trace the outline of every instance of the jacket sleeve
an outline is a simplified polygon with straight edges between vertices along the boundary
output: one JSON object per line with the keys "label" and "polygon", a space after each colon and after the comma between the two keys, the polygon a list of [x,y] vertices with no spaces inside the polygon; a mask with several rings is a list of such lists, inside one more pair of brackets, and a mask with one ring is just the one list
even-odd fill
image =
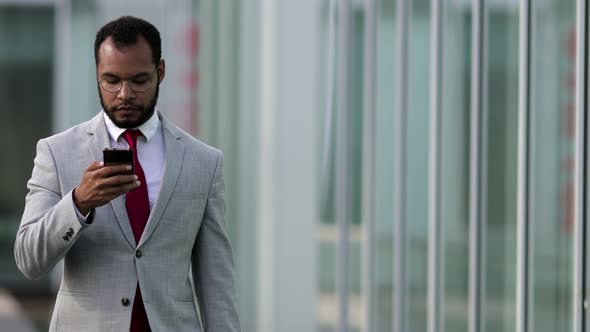
{"label": "jacket sleeve", "polygon": [[34,166],[31,178],[27,184],[29,191],[26,197],[25,208],[16,236],[14,251],[16,263],[21,272],[29,279],[37,279],[51,270],[66,254],[79,236],[81,230],[89,225],[79,221],[75,208],[71,191],[62,196],[55,160],[50,147],[46,140],[40,140],[37,144],[37,152],[34,162]]}
{"label": "jacket sleeve", "polygon": [[203,325],[205,331],[220,331],[235,332],[240,331],[239,322],[236,306],[236,291],[233,256],[231,245],[226,231],[225,218],[224,186],[223,173],[223,154],[219,152],[217,163],[203,218],[192,253],[192,269],[195,291]]}

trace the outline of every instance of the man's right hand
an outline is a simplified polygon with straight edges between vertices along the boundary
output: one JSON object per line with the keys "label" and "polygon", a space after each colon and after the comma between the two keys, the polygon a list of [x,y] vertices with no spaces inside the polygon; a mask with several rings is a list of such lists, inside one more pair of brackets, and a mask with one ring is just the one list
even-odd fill
{"label": "man's right hand", "polygon": [[88,166],[84,173],[80,185],[73,191],[73,200],[78,210],[82,215],[86,215],[93,209],[104,205],[119,196],[127,192],[140,186],[137,176],[132,174],[127,173],[132,169],[130,165],[110,165],[106,166],[96,161]]}

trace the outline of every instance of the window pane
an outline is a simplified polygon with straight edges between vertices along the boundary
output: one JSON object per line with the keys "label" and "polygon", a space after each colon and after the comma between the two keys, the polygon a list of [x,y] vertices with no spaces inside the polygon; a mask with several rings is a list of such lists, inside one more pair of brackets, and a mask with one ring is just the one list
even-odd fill
{"label": "window pane", "polygon": [[[324,43],[322,58],[325,70],[322,74],[323,88],[333,84],[333,89],[322,94],[323,98],[332,98],[331,109],[324,108],[325,112],[320,121],[323,125],[322,137],[326,140],[323,145],[324,149],[320,159],[324,161],[321,166],[320,220],[319,273],[320,284],[319,297],[319,325],[321,331],[332,331],[337,327],[338,311],[336,279],[338,248],[337,244],[338,224],[336,209],[335,191],[337,187],[335,172],[336,128],[336,118],[335,87],[340,74],[336,72],[338,57],[338,24],[337,17],[331,21],[329,7],[329,2],[325,2],[322,12],[322,39]],[[360,239],[362,180],[362,160],[363,96],[364,13],[361,6],[352,6],[350,20],[350,30],[348,50],[349,93],[347,103],[347,114],[349,125],[348,142],[347,147],[351,156],[350,172],[351,198],[351,218],[349,227],[348,278],[348,326],[350,331],[358,331],[361,327],[361,264],[361,246]],[[323,99],[321,105],[328,105],[327,100]],[[329,38],[336,38],[332,42]]]}
{"label": "window pane", "polygon": [[385,0],[380,2],[377,13],[376,70],[375,149],[375,163],[374,216],[374,236],[373,251],[375,255],[372,285],[373,302],[372,306],[373,312],[369,313],[374,331],[392,331],[392,304],[393,258],[392,241],[393,219],[393,175],[394,163],[393,159],[394,125],[394,66],[396,57],[395,40],[395,0]]}
{"label": "window pane", "polygon": [[484,172],[486,186],[487,210],[483,211],[487,224],[485,281],[486,279],[485,307],[486,331],[501,332],[515,331],[516,261],[516,211],[518,102],[518,66],[519,16],[517,0],[506,0],[502,3],[488,4],[484,12],[484,24],[487,24],[486,30],[485,47],[487,62],[484,77],[487,89],[484,93],[484,102],[488,112],[486,120],[487,146],[480,147],[487,152],[487,163]]}
{"label": "window pane", "polygon": [[442,102],[441,119],[442,131],[440,183],[441,221],[444,250],[441,254],[443,261],[444,286],[442,307],[444,330],[458,332],[467,331],[468,296],[469,210],[469,175],[470,109],[471,42],[471,5],[466,2],[446,2],[443,11],[443,50]]}
{"label": "window pane", "polygon": [[418,332],[427,330],[427,287],[428,265],[428,174],[430,110],[429,111],[430,57],[430,0],[416,0],[407,2],[411,5],[411,15],[409,19],[408,58],[408,95],[407,132],[406,197],[407,243],[406,256],[407,286],[406,290],[408,306],[406,323],[408,331]]}
{"label": "window pane", "polygon": [[0,124],[0,140],[3,144],[3,156],[0,177],[0,251],[0,284],[6,285],[17,292],[28,292],[48,287],[48,283],[28,282],[17,269],[14,261],[13,248],[16,233],[24,206],[24,199],[27,192],[26,183],[31,175],[37,140],[50,134],[53,87],[53,8],[11,7],[0,7],[0,74],[0,108],[2,112],[2,120]]}
{"label": "window pane", "polygon": [[352,157],[351,173],[352,201],[352,222],[349,228],[350,232],[349,241],[349,287],[350,291],[349,298],[349,331],[353,332],[360,331],[361,327],[360,315],[362,311],[361,290],[361,273],[362,269],[360,225],[362,221],[361,214],[362,192],[362,172],[363,112],[364,62],[364,31],[365,17],[362,8],[353,6],[351,27],[350,50],[349,54],[350,58],[349,77],[350,81],[349,110],[350,135],[349,146]]}
{"label": "window pane", "polygon": [[[34,281],[27,280],[17,268],[14,259],[14,241],[24,207],[25,197],[28,191],[26,184],[31,175],[37,139],[51,135],[53,86],[54,14],[53,8],[17,7],[0,6],[0,108],[2,116],[0,123],[0,140],[3,152],[0,178],[0,285],[15,295],[26,316],[40,331],[48,329],[52,299],[49,277]],[[3,325],[0,330],[11,329]]]}
{"label": "window pane", "polygon": [[[336,27],[331,20],[330,14],[329,1],[325,1],[322,6],[321,33],[322,44],[320,60],[324,69],[320,74],[321,82],[320,87],[323,89],[320,94],[324,112],[318,115],[318,121],[322,129],[322,146],[320,159],[320,187],[319,202],[320,209],[319,213],[320,217],[319,238],[317,267],[318,275],[318,332],[330,332],[335,331],[337,318],[336,279],[336,246],[337,230],[335,225],[334,206],[334,186],[335,132],[332,128],[335,121],[334,93],[333,92],[335,81],[334,73],[335,69],[335,36]],[[332,90],[328,89],[331,84]]]}
{"label": "window pane", "polygon": [[532,22],[531,26],[532,40],[530,127],[531,131],[530,172],[530,218],[533,248],[531,255],[533,269],[532,274],[531,332],[568,331],[572,325],[573,236],[573,208],[574,190],[573,155],[576,148],[574,144],[575,64],[575,30],[576,18],[575,14],[576,0],[551,0],[540,2],[532,2]]}

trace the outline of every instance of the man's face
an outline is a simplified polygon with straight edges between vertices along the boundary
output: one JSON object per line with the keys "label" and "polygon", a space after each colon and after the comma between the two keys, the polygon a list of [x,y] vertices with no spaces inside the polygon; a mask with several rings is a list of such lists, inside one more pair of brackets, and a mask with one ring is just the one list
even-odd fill
{"label": "man's face", "polygon": [[[147,121],[154,112],[159,90],[159,84],[165,75],[165,68],[163,59],[156,67],[152,61],[152,55],[150,47],[143,37],[139,36],[136,44],[124,46],[120,48],[116,47],[111,37],[107,38],[100,46],[97,69],[98,81],[103,81],[103,86],[122,83],[121,89],[117,92],[108,92],[99,84],[98,90],[102,107],[111,120],[120,128],[135,128]],[[138,86],[146,84],[147,89],[141,93],[131,89],[134,84]]]}

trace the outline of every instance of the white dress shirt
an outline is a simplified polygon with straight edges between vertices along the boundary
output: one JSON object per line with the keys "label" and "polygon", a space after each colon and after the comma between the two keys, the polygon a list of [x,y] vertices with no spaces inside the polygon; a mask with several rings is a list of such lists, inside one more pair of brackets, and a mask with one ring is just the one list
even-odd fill
{"label": "white dress shirt", "polygon": [[[145,175],[147,184],[150,211],[152,210],[160,191],[161,184],[165,162],[165,151],[161,123],[156,110],[151,117],[144,123],[135,129],[140,130],[142,134],[137,140],[137,150],[138,158]],[[122,134],[128,129],[117,127],[107,115],[102,110],[109,138],[111,148],[129,149],[129,146]],[[78,219],[85,224],[91,212],[85,216],[81,214],[74,204]]]}
{"label": "white dress shirt", "polygon": [[[144,123],[135,129],[140,130],[143,135],[138,137],[137,142],[137,150],[138,158],[146,178],[150,209],[151,212],[159,194],[163,173],[165,156],[164,145],[161,123],[156,110],[151,117]],[[122,134],[128,129],[117,127],[107,115],[103,112],[106,126],[112,148],[129,149],[129,146]]]}

